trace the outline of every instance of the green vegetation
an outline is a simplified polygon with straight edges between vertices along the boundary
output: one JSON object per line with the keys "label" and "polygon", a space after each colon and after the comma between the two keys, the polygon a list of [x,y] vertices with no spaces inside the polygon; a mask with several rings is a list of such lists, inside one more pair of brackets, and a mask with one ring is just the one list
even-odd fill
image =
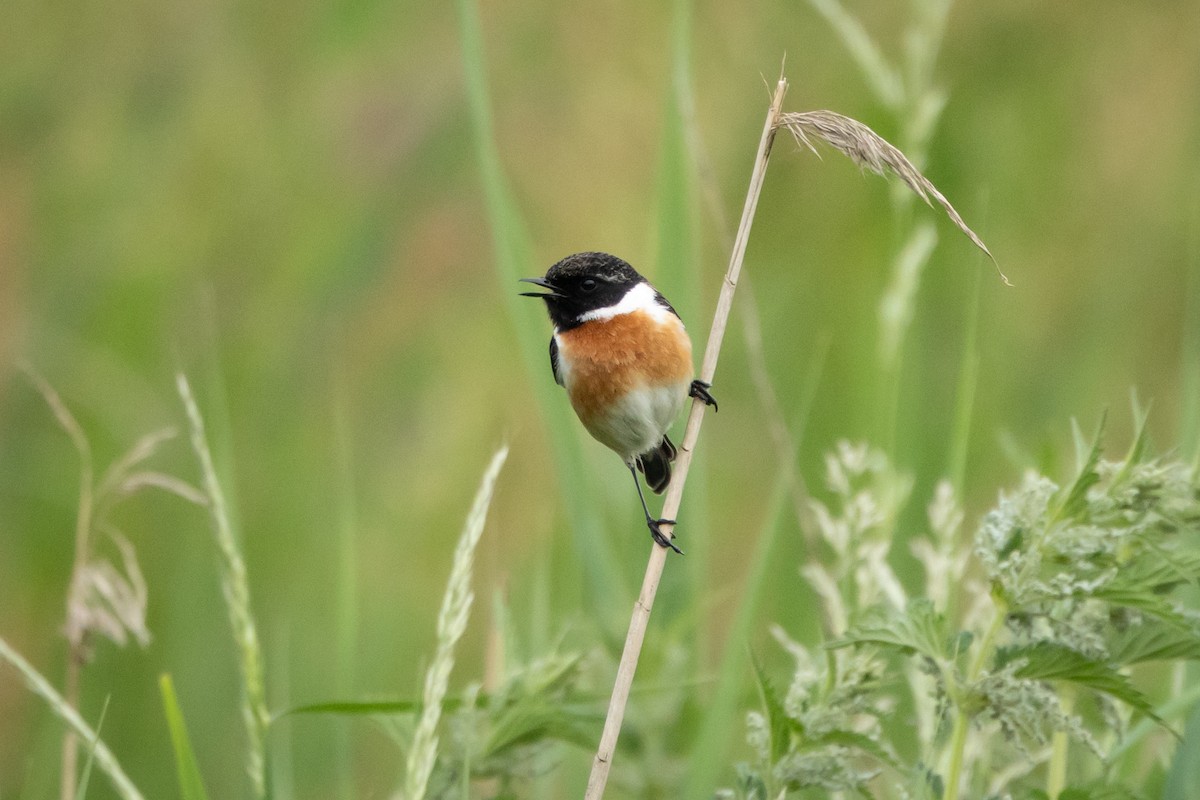
{"label": "green vegetation", "polygon": [[[579,249],[607,249],[629,259],[674,301],[701,351],[770,92],[785,52],[789,111],[829,108],[861,120],[903,149],[987,243],[1012,288],[947,220],[898,187],[778,137],[715,383],[722,412],[705,422],[679,518],[684,557],[666,563],[606,797],[906,797],[1189,798],[1200,753],[1198,644],[1200,397],[1200,71],[1195,70],[1195,2],[1109,6],[1085,15],[1047,5],[812,2],[755,7],[424,4],[190,6],[15,2],[0,33],[0,798],[576,797],[582,794],[649,544],[623,467],[584,434],[548,373],[544,317],[516,299],[516,281]],[[1124,413],[1131,387],[1154,408]]]}

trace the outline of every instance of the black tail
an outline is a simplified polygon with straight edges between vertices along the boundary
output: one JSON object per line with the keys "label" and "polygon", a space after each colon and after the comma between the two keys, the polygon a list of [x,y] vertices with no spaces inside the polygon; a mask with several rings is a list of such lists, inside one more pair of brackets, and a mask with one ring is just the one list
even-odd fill
{"label": "black tail", "polygon": [[664,437],[658,447],[636,457],[636,466],[644,475],[648,487],[657,494],[662,494],[670,483],[671,475],[671,464],[678,454],[675,447],[668,437]]}

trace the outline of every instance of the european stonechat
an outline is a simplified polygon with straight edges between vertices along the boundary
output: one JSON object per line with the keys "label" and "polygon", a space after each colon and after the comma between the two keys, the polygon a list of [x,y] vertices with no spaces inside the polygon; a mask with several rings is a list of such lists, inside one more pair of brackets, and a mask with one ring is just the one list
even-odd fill
{"label": "european stonechat", "polygon": [[691,342],[676,311],[662,295],[626,261],[606,253],[586,252],[568,256],[551,267],[544,277],[521,279],[547,291],[520,294],[544,299],[554,329],[548,352],[555,381],[565,388],[574,411],[592,436],[621,456],[633,476],[649,530],[658,545],[682,552],[658,526],[675,521],[651,517],[637,474],[641,470],[650,489],[660,494],[668,487],[677,450],[666,433],[690,395],[717,409],[708,383],[692,379]]}

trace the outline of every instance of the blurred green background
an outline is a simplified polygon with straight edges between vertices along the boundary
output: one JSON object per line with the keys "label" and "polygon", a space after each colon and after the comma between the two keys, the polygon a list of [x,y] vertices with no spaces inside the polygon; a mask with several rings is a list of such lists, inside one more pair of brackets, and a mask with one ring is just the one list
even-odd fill
{"label": "blurred green background", "polygon": [[[101,470],[148,431],[185,424],[172,377],[182,369],[197,387],[243,539],[272,708],[333,698],[417,695],[454,542],[484,464],[503,440],[513,447],[479,554],[476,614],[461,649],[454,687],[481,676],[492,594],[501,591],[533,647],[567,631],[584,647],[622,635],[649,546],[623,465],[579,430],[575,458],[586,483],[558,481],[542,398],[557,399],[546,362],[522,357],[521,330],[550,334],[543,310],[500,275],[468,101],[459,13],[453,4],[400,2],[196,3],[9,0],[0,29],[0,634],[56,682],[67,656],[61,635],[79,483],[77,455],[19,364],[43,374],[81,421]],[[924,170],[989,245],[1013,288],[936,211],[898,206],[888,185],[831,153],[818,160],[779,138],[747,255],[744,293],[761,317],[762,355],[785,418],[804,430],[799,472],[819,492],[822,453],[843,437],[880,443],[916,481],[910,523],[917,531],[935,480],[949,471],[960,370],[976,303],[978,372],[962,486],[972,520],[1028,465],[1061,463],[1073,416],[1090,430],[1108,408],[1113,449],[1128,441],[1130,388],[1152,404],[1150,429],[1160,449],[1194,448],[1200,417],[1200,8],[1194,0],[1048,4],[1001,0],[953,7],[933,75],[948,97]],[[789,110],[830,108],[860,119],[903,147],[897,116],[877,100],[842,43],[810,5],[697,3],[682,24],[678,6],[613,1],[577,6],[552,2],[482,3],[479,10],[495,146],[533,247],[519,274],[536,275],[567,253],[599,248],[629,259],[674,302],[702,350],[773,81],[785,53]],[[103,735],[150,798],[178,794],[156,677],[171,672],[212,797],[247,797],[234,655],[206,515],[173,496],[145,492],[123,504],[113,519],[136,546],[150,592],[147,650],[99,644],[84,677],[83,712],[94,721],[108,699]],[[780,469],[737,305],[715,381],[721,414],[708,418],[680,523],[687,560],[672,560],[650,636],[675,626],[692,648],[684,681],[712,674],[746,576],[769,487]],[[283,722],[268,740],[284,787],[298,797],[385,796],[400,768],[394,749],[371,723],[315,717]],[[0,666],[0,797],[55,797],[60,727],[12,670]],[[879,309],[895,254],[913,223],[934,221],[940,242],[922,276],[896,382],[881,367]],[[804,540],[790,521],[768,575],[751,642],[759,643],[769,622],[811,630],[813,602],[796,573]],[[906,4],[849,4],[889,57],[903,62],[911,14]],[[568,513],[562,489],[584,494],[616,574],[598,572]],[[182,435],[155,457],[154,467],[198,484],[196,463]],[[695,107],[682,139],[702,160],[679,159],[677,63],[684,63]],[[591,755],[567,749],[562,760],[572,796]],[[730,754],[743,740],[740,722],[728,731]],[[670,194],[681,162],[687,195]],[[97,776],[91,796],[110,796]]]}

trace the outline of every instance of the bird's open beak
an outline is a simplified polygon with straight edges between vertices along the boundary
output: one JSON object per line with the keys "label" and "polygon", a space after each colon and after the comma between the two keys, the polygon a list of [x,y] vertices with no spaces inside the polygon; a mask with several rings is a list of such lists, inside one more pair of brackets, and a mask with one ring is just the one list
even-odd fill
{"label": "bird's open beak", "polygon": [[534,284],[547,290],[547,293],[533,292],[523,292],[519,294],[522,296],[545,298],[553,298],[564,297],[557,290],[555,286],[542,277],[536,277],[532,278],[523,278],[518,281],[525,282]]}

